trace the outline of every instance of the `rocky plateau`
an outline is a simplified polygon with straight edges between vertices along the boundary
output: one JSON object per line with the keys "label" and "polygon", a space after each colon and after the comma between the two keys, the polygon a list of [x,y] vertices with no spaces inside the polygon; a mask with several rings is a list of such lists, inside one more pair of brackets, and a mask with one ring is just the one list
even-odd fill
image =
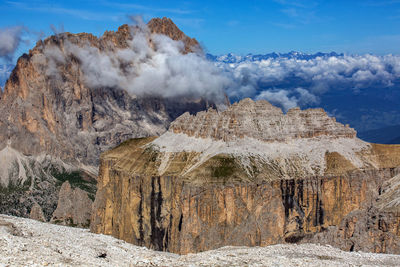
{"label": "rocky plateau", "polygon": [[400,145],[369,144],[357,138],[355,130],[337,122],[320,109],[291,109],[286,114],[266,101],[255,101],[245,99],[223,111],[212,109],[192,115],[185,113],[172,122],[167,132],[158,137],[135,139],[125,142],[112,150],[102,154],[97,191],[92,213],[91,230],[96,233],[108,234],[131,243],[157,250],[186,254],[215,249],[225,246],[265,246],[281,243],[312,243],[329,244],[344,250],[389,253],[400,253],[400,221],[398,192],[398,179],[400,171]]}

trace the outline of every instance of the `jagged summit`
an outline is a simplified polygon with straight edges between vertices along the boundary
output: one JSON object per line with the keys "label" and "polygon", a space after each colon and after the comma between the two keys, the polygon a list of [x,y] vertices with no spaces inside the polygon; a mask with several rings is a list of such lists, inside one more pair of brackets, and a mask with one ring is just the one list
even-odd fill
{"label": "jagged summit", "polygon": [[180,40],[184,42],[185,46],[185,52],[192,52],[197,51],[201,49],[199,44],[197,40],[195,38],[191,38],[184,34],[174,23],[170,18],[162,17],[164,18],[154,18],[149,21],[147,25],[151,32],[152,33],[163,34],[169,37],[174,40]]}
{"label": "jagged summit", "polygon": [[[150,61],[149,56],[157,54],[150,41],[160,46],[165,43],[157,43],[157,39],[168,40],[150,33],[168,34],[173,39],[187,41],[186,52],[194,41],[179,31],[170,20],[163,19],[149,25],[148,29],[136,29],[127,25],[121,25],[117,31],[108,31],[99,37],[89,33],[59,33],[38,42],[28,53],[21,56],[4,87],[4,91],[0,93],[0,156],[3,160],[0,170],[0,187],[15,186],[19,190],[14,190],[12,199],[8,194],[0,194],[0,212],[21,216],[28,216],[33,203],[38,203],[42,208],[47,218],[51,217],[57,205],[57,197],[60,187],[59,178],[67,176],[73,171],[82,179],[88,175],[95,177],[97,173],[100,154],[128,139],[162,134],[166,131],[171,121],[186,111],[195,112],[206,109],[206,102],[200,99],[170,98],[158,95],[147,95],[128,92],[127,87],[133,84],[132,78],[139,76],[135,71],[143,64]],[[157,83],[154,87],[154,91],[162,91],[164,84]],[[177,54],[185,51],[183,46],[176,44]]]}
{"label": "jagged summit", "polygon": [[232,141],[237,138],[249,137],[266,142],[279,141],[286,141],[291,139],[306,138],[311,138],[319,136],[328,136],[332,138],[353,138],[357,135],[355,130],[338,122],[333,118],[329,117],[323,109],[313,109],[301,110],[297,108],[290,109],[285,115],[280,108],[274,106],[265,100],[256,101],[246,98],[232,105],[226,110],[222,112],[218,112],[213,109],[200,112],[196,115],[192,115],[185,113],[175,120],[171,125],[169,130],[174,133],[183,133],[189,136],[200,138],[211,138],[215,140]]}
{"label": "jagged summit", "polygon": [[[43,40],[38,41],[35,47],[30,51],[29,56],[42,51],[43,47],[49,45],[53,45],[60,46],[66,40],[74,44],[86,45],[87,44],[98,48],[102,50],[107,49],[128,48],[128,41],[132,39],[132,30],[131,32],[132,25],[124,24],[119,26],[117,31],[105,31],[102,36],[98,37],[90,33],[74,33],[66,32],[60,33],[50,36]],[[184,44],[184,53],[201,51],[200,45],[196,39],[188,36],[178,28],[174,22],[169,18],[163,17],[165,18],[153,18],[147,23],[147,27],[151,34],[160,34],[165,35],[176,41],[182,41]]]}

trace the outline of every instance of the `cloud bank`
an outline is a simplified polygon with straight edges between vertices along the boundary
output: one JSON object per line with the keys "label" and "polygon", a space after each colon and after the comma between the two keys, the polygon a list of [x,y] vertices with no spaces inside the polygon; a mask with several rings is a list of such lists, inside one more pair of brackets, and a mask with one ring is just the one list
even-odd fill
{"label": "cloud bank", "polygon": [[265,99],[281,106],[286,110],[296,106],[306,106],[319,103],[320,96],[333,91],[344,90],[350,90],[355,94],[362,92],[365,88],[374,88],[379,91],[398,85],[400,78],[400,56],[391,55],[381,56],[369,55],[353,56],[341,55],[339,56],[319,56],[308,59],[284,58],[272,58],[257,60],[243,60],[239,57],[235,62],[221,62],[226,57],[221,57],[221,61],[217,59],[215,64],[226,72],[230,73],[237,86],[229,89],[228,94],[231,98],[240,99],[247,96],[259,99]]}
{"label": "cloud bank", "polygon": [[10,61],[14,55],[15,52],[19,46],[22,40],[22,35],[24,32],[24,27],[20,26],[14,26],[12,27],[1,28],[0,31],[0,57]]}
{"label": "cloud bank", "polygon": [[101,50],[88,44],[83,46],[74,44],[66,40],[62,50],[55,46],[47,46],[44,51],[48,61],[47,75],[57,75],[59,65],[65,64],[70,57],[78,58],[86,85],[92,88],[118,88],[129,92],[135,95],[153,95],[165,97],[177,97],[181,96],[197,98],[204,97],[219,102],[223,101],[224,91],[231,87],[233,82],[228,75],[224,74],[222,69],[217,67],[214,63],[207,60],[204,55],[193,53],[183,54],[184,44],[179,41],[175,41],[164,35],[151,34],[144,23],[140,20],[130,27],[133,40],[129,40],[127,48],[114,50],[110,49]]}
{"label": "cloud bank", "polygon": [[256,99],[265,99],[281,107],[285,111],[296,106],[307,107],[320,105],[324,95],[345,90],[355,95],[373,87],[375,94],[390,88],[400,87],[400,56],[390,55],[383,56],[369,55],[338,55],[334,53],[309,55],[294,52],[283,55],[276,54],[240,57],[232,55],[217,57],[207,60],[204,55],[196,53],[183,54],[184,43],[175,41],[163,35],[151,34],[142,20],[137,20],[130,28],[132,37],[125,49],[102,49],[86,44],[74,44],[65,39],[62,49],[57,46],[46,46],[44,53],[47,59],[47,75],[59,75],[59,67],[74,58],[79,61],[83,79],[87,86],[94,88],[118,88],[136,95],[154,95],[164,97],[203,97],[218,103],[224,102],[224,92],[233,100],[239,100],[245,97]]}

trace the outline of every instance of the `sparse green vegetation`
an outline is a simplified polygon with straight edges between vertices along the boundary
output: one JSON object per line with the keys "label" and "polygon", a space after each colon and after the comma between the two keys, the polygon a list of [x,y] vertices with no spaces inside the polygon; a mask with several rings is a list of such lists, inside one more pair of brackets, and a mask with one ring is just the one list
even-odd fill
{"label": "sparse green vegetation", "polygon": [[10,183],[7,188],[0,185],[0,194],[6,195],[13,194],[19,192],[27,191],[29,189],[32,180],[31,177],[28,177],[25,182],[21,185],[12,183],[12,181],[10,181]]}
{"label": "sparse green vegetation", "polygon": [[72,218],[67,218],[65,221],[66,225],[72,227],[77,227],[78,225],[74,223],[73,222]]}
{"label": "sparse green vegetation", "polygon": [[88,181],[83,179],[82,177],[82,173],[79,171],[66,172],[61,172],[53,171],[52,176],[56,178],[58,180],[56,185],[61,186],[65,181],[69,182],[72,188],[79,188],[87,192],[88,192],[88,196],[93,202],[95,197],[96,191],[96,182],[94,181]]}
{"label": "sparse green vegetation", "polygon": [[218,157],[215,159],[217,162],[216,166],[212,167],[212,176],[218,178],[223,178],[231,176],[235,171],[235,162],[233,158]]}
{"label": "sparse green vegetation", "polygon": [[149,158],[151,162],[155,162],[157,160],[159,153],[158,149],[156,149],[155,150],[154,145],[149,145],[151,146],[146,147],[144,151],[144,153],[150,154],[149,157]]}

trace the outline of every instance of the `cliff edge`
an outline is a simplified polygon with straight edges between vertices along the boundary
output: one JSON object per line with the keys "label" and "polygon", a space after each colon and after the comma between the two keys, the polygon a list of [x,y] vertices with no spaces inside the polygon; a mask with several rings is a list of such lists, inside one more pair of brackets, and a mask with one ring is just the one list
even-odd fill
{"label": "cliff edge", "polygon": [[196,115],[184,114],[171,123],[169,130],[161,136],[130,140],[107,152],[102,154],[96,199],[93,207],[91,228],[92,232],[108,234],[135,244],[155,249],[184,254],[213,249],[227,245],[246,246],[265,246],[278,243],[293,243],[310,242],[330,244],[349,251],[358,250],[391,253],[400,253],[400,216],[394,209],[398,202],[393,200],[389,186],[398,182],[390,180],[400,173],[400,146],[369,144],[357,138],[354,130],[337,122],[320,109],[299,110],[293,109],[286,114],[266,101],[245,99],[221,112],[211,109]]}

